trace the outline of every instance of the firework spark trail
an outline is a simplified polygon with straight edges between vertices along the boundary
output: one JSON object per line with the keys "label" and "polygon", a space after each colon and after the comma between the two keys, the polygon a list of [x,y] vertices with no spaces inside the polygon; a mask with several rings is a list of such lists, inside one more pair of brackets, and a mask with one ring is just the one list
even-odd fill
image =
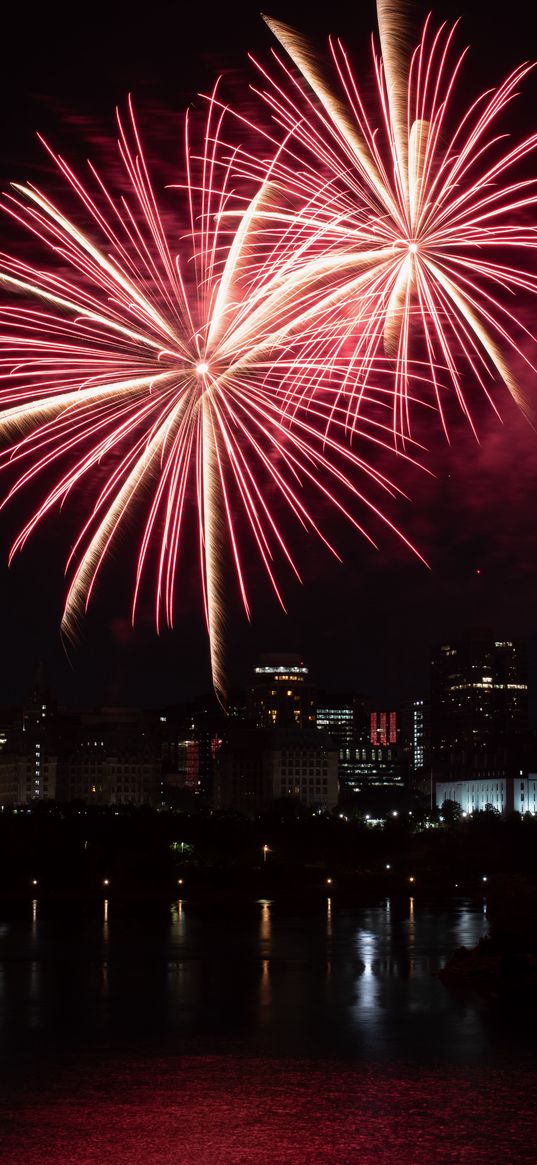
{"label": "firework spark trail", "polygon": [[0,470],[11,475],[2,506],[32,485],[42,497],[15,540],[11,554],[22,548],[38,524],[74,494],[83,498],[84,518],[68,560],[69,584],[62,625],[70,636],[89,601],[102,565],[136,505],[142,513],[132,609],[135,615],[142,584],[153,562],[156,624],[173,623],[178,587],[177,574],[188,510],[196,506],[202,584],[214,687],[221,700],[225,700],[224,632],[227,562],[232,564],[247,615],[249,607],[244,563],[252,543],[283,606],[274,560],[279,554],[298,577],[298,568],[279,517],[280,509],[335,550],[311,509],[312,496],[345,516],[366,538],[373,539],[354,514],[357,507],[396,530],[377,503],[357,485],[361,479],[381,496],[399,492],[370,459],[390,446],[391,424],[378,416],[385,395],[382,386],[370,395],[374,408],[356,433],[366,451],[362,456],[344,440],[346,417],[338,402],[347,363],[331,355],[329,387],[318,312],[305,300],[302,278],[278,288],[276,255],[256,267],[252,235],[260,205],[271,201],[268,183],[235,194],[232,162],[219,149],[223,115],[214,95],[209,104],[202,149],[193,150],[186,118],[185,153],[187,220],[173,225],[180,253],[170,245],[170,225],[159,208],[131,106],[125,121],[118,117],[118,146],[123,176],[119,192],[90,164],[90,182],[82,181],[61,156],[46,148],[64,183],[68,211],[34,186],[16,186],[3,200],[3,210],[45,258],[39,267],[23,256],[0,255],[0,282],[8,298],[0,310],[0,429],[8,443],[0,455]]}
{"label": "firework spark trail", "polygon": [[530,352],[536,342],[517,309],[520,296],[537,294],[535,267],[537,179],[526,176],[526,163],[536,155],[536,133],[515,144],[505,140],[502,119],[532,65],[522,64],[496,88],[480,94],[464,113],[457,113],[457,85],[466,53],[454,51],[455,27],[442,26],[435,32],[428,17],[418,47],[409,52],[403,2],[377,0],[381,55],[373,51],[377,104],[363,101],[347,54],[339,40],[330,42],[331,62],[320,62],[308,40],[281,22],[264,17],[296,69],[274,54],[279,75],[256,62],[264,83],[256,91],[270,111],[276,129],[265,134],[270,146],[266,162],[244,151],[237,163],[245,174],[265,175],[271,198],[258,209],[258,248],[266,279],[296,295],[301,287],[310,299],[309,343],[315,343],[314,321],[318,312],[323,363],[330,368],[330,350],[347,361],[348,375],[340,381],[350,417],[355,418],[363,405],[364,391],[382,358],[392,362],[394,434],[411,432],[411,381],[418,357],[428,369],[435,404],[447,434],[446,393],[454,394],[472,425],[470,386],[477,384],[495,409],[493,385],[499,377],[527,415],[531,410],[515,366],[535,371]]}

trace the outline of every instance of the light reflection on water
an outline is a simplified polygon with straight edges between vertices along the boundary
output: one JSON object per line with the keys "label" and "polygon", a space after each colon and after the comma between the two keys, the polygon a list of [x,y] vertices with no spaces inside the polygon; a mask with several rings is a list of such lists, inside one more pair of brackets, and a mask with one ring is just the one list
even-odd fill
{"label": "light reflection on water", "polygon": [[434,975],[455,947],[475,944],[488,928],[481,905],[458,904],[447,910],[430,910],[414,897],[367,907],[345,908],[332,895],[309,913],[296,914],[269,900],[223,912],[175,900],[168,912],[148,911],[141,917],[123,916],[112,899],[104,900],[99,916],[86,918],[80,911],[48,917],[35,898],[26,917],[4,924],[0,950],[0,1082],[9,1100],[2,1114],[2,1165],[148,1165],[381,1165],[446,1165],[468,1159],[475,1165],[535,1165],[530,1129],[534,1126],[537,1092],[533,1060],[536,1033],[526,1014],[504,1013],[473,996],[451,996]]}
{"label": "light reflection on water", "polygon": [[357,949],[358,955],[364,965],[362,973],[357,976],[357,1006],[360,1013],[364,1010],[373,1009],[376,1005],[376,978],[373,967],[376,950],[376,935],[366,930],[359,930],[357,934]]}
{"label": "light reflection on water", "polygon": [[241,1048],[245,1053],[342,1057],[356,1060],[433,1059],[457,1063],[486,1060],[496,1039],[504,1040],[504,1028],[495,1029],[478,998],[452,996],[434,975],[457,946],[475,944],[488,928],[480,906],[460,903],[447,910],[429,909],[413,897],[366,907],[346,908],[330,895],[309,913],[295,914],[268,900],[221,913],[177,899],[167,912],[147,911],[143,917],[123,916],[112,899],[104,899],[100,921],[76,912],[48,918],[34,898],[27,918],[6,922],[0,949],[0,1044],[20,1058],[55,1045],[80,1048],[127,1039],[132,1045],[164,1042],[167,1048],[224,1050]]}
{"label": "light reflection on water", "polygon": [[269,901],[264,900],[260,902],[261,909],[261,913],[259,933],[262,951],[265,951],[270,943],[271,935],[271,920],[270,907],[271,905]]}

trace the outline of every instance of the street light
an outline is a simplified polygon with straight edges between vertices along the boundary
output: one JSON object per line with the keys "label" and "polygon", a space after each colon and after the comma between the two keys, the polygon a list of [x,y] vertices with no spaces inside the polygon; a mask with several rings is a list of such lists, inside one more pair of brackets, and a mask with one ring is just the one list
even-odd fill
{"label": "street light", "polygon": [[108,878],[104,878],[106,879],[103,879],[103,885],[105,886],[109,886],[110,883]]}
{"label": "street light", "polygon": [[270,850],[270,846],[269,848],[268,844],[264,844],[262,848],[263,852],[263,862],[266,863],[267,859],[267,855]]}

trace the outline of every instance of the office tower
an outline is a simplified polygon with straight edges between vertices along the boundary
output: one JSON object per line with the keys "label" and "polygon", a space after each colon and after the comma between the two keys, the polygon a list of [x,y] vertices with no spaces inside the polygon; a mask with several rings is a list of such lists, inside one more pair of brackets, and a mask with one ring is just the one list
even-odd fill
{"label": "office tower", "polygon": [[316,692],[308,680],[308,669],[299,655],[285,653],[262,656],[259,663],[255,668],[255,679],[249,695],[249,705],[251,718],[258,728],[275,729],[307,729],[316,726]]}
{"label": "office tower", "polygon": [[369,721],[369,702],[366,697],[360,694],[344,693],[328,693],[323,691],[318,694],[317,701],[317,716],[316,721],[318,729],[329,734],[339,749],[340,759],[344,759],[347,751],[365,738]]}
{"label": "office tower", "polygon": [[192,795],[206,804],[212,804],[215,758],[226,728],[227,718],[213,695],[198,698],[192,702],[167,708],[161,716],[162,780],[162,796],[164,804],[180,804],[183,794]]}
{"label": "office tower", "polygon": [[46,681],[43,666],[39,664],[31,692],[23,707],[21,717],[15,725],[11,741],[11,749],[16,758],[16,765],[18,773],[18,802],[25,803],[55,798],[57,793],[58,747],[58,732],[57,707]]}
{"label": "office tower", "polygon": [[446,799],[459,801],[467,812],[490,805],[502,811],[523,807],[527,792],[524,788],[528,724],[526,651],[522,643],[498,637],[486,630],[476,630],[434,649],[431,660],[431,741],[433,778],[436,784],[436,803],[440,804]]}
{"label": "office tower", "polygon": [[398,724],[398,731],[400,743],[408,766],[411,782],[415,788],[430,793],[430,700],[421,695],[420,697],[406,701],[402,704]]}

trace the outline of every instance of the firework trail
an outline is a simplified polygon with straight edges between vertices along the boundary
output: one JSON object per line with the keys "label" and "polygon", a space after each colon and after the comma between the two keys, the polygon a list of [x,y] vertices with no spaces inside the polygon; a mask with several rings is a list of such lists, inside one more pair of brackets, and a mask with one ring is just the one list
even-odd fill
{"label": "firework trail", "polygon": [[[483,93],[461,111],[457,86],[465,55],[454,50],[455,26],[433,30],[428,17],[418,46],[410,52],[403,3],[377,0],[381,55],[373,47],[375,99],[363,99],[341,41],[330,41],[331,60],[322,62],[304,36],[272,18],[264,18],[295,66],[294,70],[274,53],[279,74],[256,63],[265,81],[258,91],[285,138],[268,131],[271,147],[267,161],[244,155],[243,172],[265,174],[271,185],[271,200],[258,220],[260,255],[277,283],[287,282],[293,295],[307,292],[318,327],[325,368],[330,368],[330,349],[337,359],[347,358],[348,375],[341,381],[349,412],[355,417],[363,405],[364,391],[380,358],[392,359],[394,433],[411,432],[412,363],[427,367],[433,402],[447,433],[446,398],[454,396],[472,424],[468,389],[478,384],[494,407],[493,384],[500,378],[524,412],[530,412],[519,377],[520,367],[536,372],[530,358],[535,338],[525,326],[521,299],[537,294],[535,209],[537,202],[536,179],[526,172],[537,145],[535,133],[516,143],[504,135],[502,118],[531,66],[522,64],[496,88]],[[271,241],[263,257],[263,235]]]}
{"label": "firework trail", "polygon": [[[317,392],[327,372],[315,346],[300,288],[281,291],[274,277],[276,255],[256,263],[251,238],[259,206],[271,200],[267,184],[237,193],[228,146],[225,158],[220,147],[223,115],[212,95],[201,143],[193,148],[187,117],[185,139],[185,176],[174,196],[174,214],[185,203],[187,227],[169,219],[159,207],[131,105],[126,119],[118,117],[118,144],[122,181],[111,186],[93,165],[84,180],[46,146],[65,190],[60,203],[33,185],[15,186],[3,201],[3,210],[26,234],[32,244],[32,261],[16,255],[0,255],[0,282],[9,298],[0,309],[0,430],[5,438],[0,470],[9,477],[2,506],[29,486],[39,489],[40,500],[14,541],[11,555],[22,548],[37,525],[75,494],[74,507],[85,516],[67,563],[69,582],[62,627],[69,636],[87,605],[104,562],[135,511],[140,530],[132,608],[134,616],[144,578],[154,573],[156,623],[173,625],[179,561],[190,511],[196,513],[201,577],[215,691],[225,702],[225,624],[227,567],[231,562],[247,614],[249,607],[244,564],[253,545],[283,606],[273,560],[277,554],[299,575],[280,517],[280,510],[335,551],[311,509],[311,498],[344,515],[371,541],[352,509],[354,504],[395,529],[379,507],[356,483],[364,479],[375,493],[398,492],[369,457],[390,445],[391,420],[365,419],[357,436],[367,445],[367,457],[337,438],[346,428],[337,400],[346,364],[331,360],[331,389]],[[32,262],[35,249],[43,257],[40,266]]]}

